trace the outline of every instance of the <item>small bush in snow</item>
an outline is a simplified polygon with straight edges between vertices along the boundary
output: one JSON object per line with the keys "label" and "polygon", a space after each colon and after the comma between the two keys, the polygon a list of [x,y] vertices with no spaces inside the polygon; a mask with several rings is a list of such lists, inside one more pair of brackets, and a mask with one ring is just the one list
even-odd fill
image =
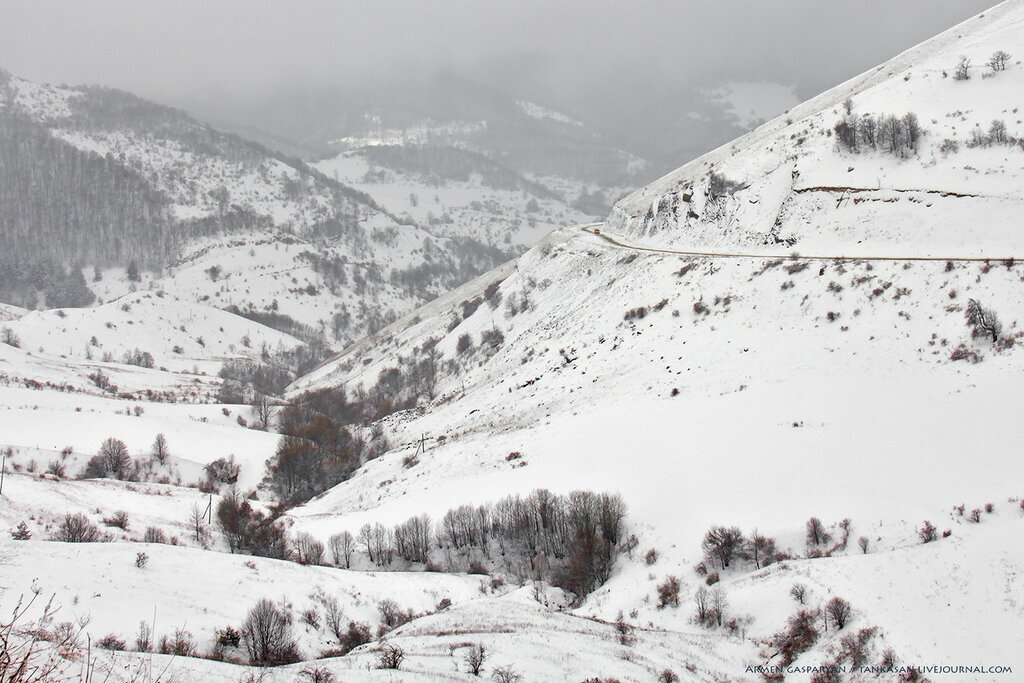
{"label": "small bush in snow", "polygon": [[136,557],[135,564],[137,568],[144,568],[148,564],[149,556],[144,552],[139,552]]}
{"label": "small bush in snow", "polygon": [[378,657],[377,669],[396,670],[400,669],[402,663],[405,657],[404,651],[401,647],[382,641]]}
{"label": "small bush in snow", "polygon": [[299,680],[308,681],[311,683],[332,683],[335,679],[333,672],[325,667],[315,666],[310,666],[302,669],[299,673]]}
{"label": "small bush in snow", "polygon": [[951,353],[950,360],[955,361],[964,360],[976,365],[983,360],[983,356],[976,350],[967,348],[962,342]]}
{"label": "small bush in snow", "polygon": [[965,56],[961,56],[960,60],[957,65],[954,71],[954,80],[961,81],[969,80],[970,76],[970,60]]}
{"label": "small bush in snow", "polygon": [[94,524],[82,513],[70,514],[69,512],[59,526],[54,538],[59,541],[74,543],[97,542],[101,540],[101,534],[99,528]]}
{"label": "small bush in snow", "polygon": [[109,634],[97,641],[97,646],[102,649],[118,651],[124,651],[126,647],[125,641],[121,639],[114,634]]}
{"label": "small bush in snow", "polygon": [[23,541],[31,539],[32,533],[28,528],[25,521],[21,521],[14,530],[11,531],[11,535],[13,540]]}
{"label": "small bush in snow", "polygon": [[339,640],[341,645],[342,654],[345,654],[358,647],[372,641],[372,635],[368,624],[361,622],[350,621],[347,629],[343,635]]}
{"label": "small bush in snow", "polygon": [[471,335],[468,333],[464,333],[458,338],[456,346],[456,352],[460,355],[465,355],[473,351],[474,344]]}
{"label": "small bush in snow", "polygon": [[118,511],[107,517],[102,520],[105,526],[119,528],[123,530],[128,530],[129,522],[128,512],[123,511]]}
{"label": "small bush in snow", "polygon": [[615,624],[616,633],[620,644],[625,646],[629,646],[633,644],[635,640],[633,633],[635,628],[630,624],[626,622],[622,611],[619,611]]}
{"label": "small bush in snow", "polygon": [[159,654],[168,654],[183,657],[191,657],[196,656],[198,649],[194,640],[191,632],[183,628],[175,629],[173,636],[162,636],[158,647]]}
{"label": "small bush in snow", "polygon": [[672,670],[666,668],[659,674],[657,679],[658,683],[678,683],[680,680],[679,676]]}
{"label": "small bush in snow", "polygon": [[805,604],[807,593],[807,586],[801,583],[794,583],[790,590],[790,595],[801,605]]}
{"label": "small bush in snow", "polygon": [[16,348],[21,348],[21,341],[17,334],[9,327],[4,327],[0,332],[0,342]]}
{"label": "small bush in snow", "polygon": [[644,559],[646,565],[650,566],[656,563],[658,559],[659,555],[658,551],[653,548],[648,550],[645,554]]}
{"label": "small bush in snow", "polygon": [[674,576],[668,576],[665,581],[657,586],[658,596],[658,609],[663,609],[666,607],[679,607],[679,592],[681,588],[680,580]]}
{"label": "small bush in snow", "polygon": [[979,508],[975,508],[968,513],[967,518],[969,522],[975,523],[979,523],[981,520],[981,511]]}
{"label": "small bush in snow", "polygon": [[922,543],[929,543],[937,539],[936,527],[926,520],[923,525],[918,531],[918,535]]}
{"label": "small bush in snow", "polygon": [[494,669],[491,674],[491,679],[497,683],[518,683],[522,677],[509,666],[502,666]]}

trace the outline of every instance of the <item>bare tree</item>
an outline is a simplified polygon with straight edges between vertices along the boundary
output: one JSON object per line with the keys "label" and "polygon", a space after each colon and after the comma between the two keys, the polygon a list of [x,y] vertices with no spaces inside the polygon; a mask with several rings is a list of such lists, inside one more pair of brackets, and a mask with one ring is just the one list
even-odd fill
{"label": "bare tree", "polygon": [[801,583],[794,583],[790,590],[790,595],[802,605],[805,604],[805,601],[807,593],[807,586]]}
{"label": "bare tree", "polygon": [[287,614],[268,599],[263,598],[250,611],[242,627],[242,634],[251,662],[258,665],[276,665],[298,661],[298,648],[291,634],[291,623]]}
{"label": "bare tree", "polygon": [[849,602],[835,595],[825,606],[826,618],[830,618],[835,625],[837,630],[841,630],[845,626],[849,619],[851,614],[851,606]]}
{"label": "bare tree", "polygon": [[197,542],[203,543],[208,534],[206,523],[206,511],[197,504],[193,504],[190,511],[189,518],[189,524],[194,533]]}
{"label": "bare tree", "polygon": [[752,535],[747,541],[744,548],[744,553],[755,562],[755,567],[760,569],[763,562],[772,556],[776,552],[774,538],[764,536],[760,534],[755,530]]}
{"label": "bare tree", "polygon": [[274,406],[270,398],[266,395],[257,393],[252,402],[251,406],[256,416],[260,428],[266,431],[269,429],[273,413]]}
{"label": "bare tree", "polygon": [[728,601],[724,589],[720,586],[715,586],[711,591],[711,603],[712,615],[718,626],[722,625],[725,613],[728,607]]}
{"label": "bare tree", "polygon": [[151,457],[162,465],[165,464],[170,454],[169,451],[166,438],[163,433],[158,433],[155,438],[151,450]]}
{"label": "bare tree", "polygon": [[994,144],[1005,144],[1009,139],[1008,137],[1006,124],[1001,120],[993,120],[990,126],[988,137],[989,141]]}
{"label": "bare tree", "polygon": [[806,544],[809,546],[818,546],[825,542],[825,536],[826,534],[824,526],[820,519],[816,517],[811,517],[806,524]]}
{"label": "bare tree", "polygon": [[991,56],[987,64],[992,70],[994,72],[1005,70],[1010,59],[1010,55],[1004,51],[998,50]]}
{"label": "bare tree", "polygon": [[331,535],[328,542],[334,564],[339,567],[350,568],[352,556],[354,551],[355,539],[351,533],[347,530],[337,534]]}
{"label": "bare tree", "polygon": [[696,591],[694,597],[696,611],[695,616],[699,624],[706,624],[709,620],[713,610],[711,592],[704,586],[700,586]]}
{"label": "bare tree", "polygon": [[862,553],[866,554],[868,549],[869,543],[869,539],[865,536],[861,536],[858,540],[858,545],[862,551]]}
{"label": "bare tree", "polygon": [[324,560],[324,546],[322,542],[316,539],[308,533],[304,532],[299,532],[295,537],[293,544],[297,563],[305,565],[322,565]]}
{"label": "bare tree", "polygon": [[484,645],[480,643],[471,645],[464,659],[466,663],[468,672],[475,676],[479,676],[482,670],[484,662],[486,658],[486,649]]}
{"label": "bare tree", "polygon": [[961,56],[960,60],[954,72],[954,79],[959,81],[968,80],[970,77],[970,60],[965,56]]}
{"label": "bare tree", "polygon": [[997,341],[1002,328],[999,320],[994,311],[983,307],[976,299],[970,299],[965,310],[965,316],[968,326],[972,328],[972,338],[990,337],[993,343]]}
{"label": "bare tree", "polygon": [[717,560],[723,568],[728,568],[732,559],[743,549],[744,541],[742,532],[736,527],[728,528],[720,526],[711,528],[705,535],[702,545],[705,555],[710,560]]}

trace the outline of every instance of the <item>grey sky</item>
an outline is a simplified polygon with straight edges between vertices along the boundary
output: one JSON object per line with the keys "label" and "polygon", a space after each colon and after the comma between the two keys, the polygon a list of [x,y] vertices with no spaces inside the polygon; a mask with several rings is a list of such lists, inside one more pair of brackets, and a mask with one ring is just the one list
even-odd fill
{"label": "grey sky", "polygon": [[284,83],[322,85],[353,79],[370,79],[402,69],[425,70],[440,66],[473,73],[523,61],[523,78],[588,85],[635,71],[655,82],[682,83],[721,78],[768,78],[820,89],[872,65],[991,4],[989,0],[860,0],[851,4],[816,0],[739,1],[634,0],[628,3],[603,0],[374,0],[370,1],[262,0],[1,0],[0,5],[0,63],[13,72],[41,80],[111,84],[153,96],[169,96],[205,88],[272,89]]}
{"label": "grey sky", "polygon": [[38,81],[113,85],[168,104],[205,109],[203,115],[230,117],[259,98],[304,89],[326,89],[379,83],[396,84],[444,69],[603,123],[606,130],[623,132],[654,107],[676,107],[698,87],[734,80],[766,80],[796,86],[798,96],[805,99],[874,65],[989,6],[993,0],[859,0],[852,2],[808,0],[429,0],[0,0],[0,67]]}

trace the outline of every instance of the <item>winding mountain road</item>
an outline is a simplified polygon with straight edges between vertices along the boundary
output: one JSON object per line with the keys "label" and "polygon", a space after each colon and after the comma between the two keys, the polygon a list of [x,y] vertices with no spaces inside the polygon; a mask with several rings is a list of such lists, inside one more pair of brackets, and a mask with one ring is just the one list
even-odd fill
{"label": "winding mountain road", "polygon": [[618,247],[638,251],[698,257],[765,260],[770,259],[778,259],[792,261],[842,261],[863,262],[886,261],[896,262],[913,261],[948,262],[989,262],[1016,261],[1015,257],[1004,256],[1000,257],[950,257],[928,256],[880,256],[816,255],[740,252],[700,251],[668,249],[631,244],[603,231],[603,222],[578,226],[580,230],[600,238]]}

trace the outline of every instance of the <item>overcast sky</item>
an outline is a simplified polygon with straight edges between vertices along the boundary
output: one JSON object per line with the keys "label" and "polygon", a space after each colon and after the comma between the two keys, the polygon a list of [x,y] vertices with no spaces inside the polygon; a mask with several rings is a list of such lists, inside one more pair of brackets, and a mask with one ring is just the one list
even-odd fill
{"label": "overcast sky", "polygon": [[669,91],[734,81],[771,81],[793,86],[802,100],[861,72],[989,6],[992,0],[743,0],[345,0],[0,0],[0,67],[33,80],[111,85],[169,104],[188,104],[206,96],[251,98],[298,87],[320,88],[424,76],[443,68],[525,96],[545,97],[559,105],[594,108],[617,98],[635,98],[645,107],[659,100],[650,91]]}

